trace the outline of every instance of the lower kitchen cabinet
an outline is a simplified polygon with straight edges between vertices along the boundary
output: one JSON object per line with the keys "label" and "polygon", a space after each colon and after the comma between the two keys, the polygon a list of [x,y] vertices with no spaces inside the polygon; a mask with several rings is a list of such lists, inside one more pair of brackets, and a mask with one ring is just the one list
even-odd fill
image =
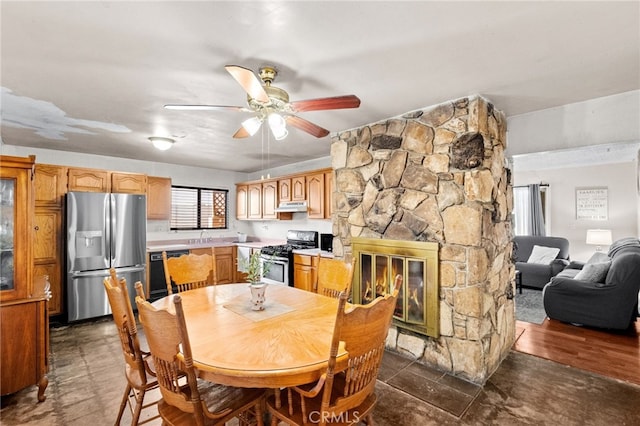
{"label": "lower kitchen cabinet", "polygon": [[[218,284],[227,284],[236,282],[236,246],[222,246],[220,247],[215,247],[214,251],[216,258],[216,275]],[[198,248],[196,249],[191,249],[190,253],[199,255],[204,254],[211,254],[211,248]]]}
{"label": "lower kitchen cabinet", "polygon": [[317,275],[318,257],[316,256],[302,255],[294,253],[294,287],[304,290],[314,292],[317,279]]}

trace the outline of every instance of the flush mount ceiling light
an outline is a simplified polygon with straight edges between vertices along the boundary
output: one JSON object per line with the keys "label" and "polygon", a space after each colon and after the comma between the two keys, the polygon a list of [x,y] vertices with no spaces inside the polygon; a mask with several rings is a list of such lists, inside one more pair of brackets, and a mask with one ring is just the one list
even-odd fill
{"label": "flush mount ceiling light", "polygon": [[174,144],[175,140],[170,138],[164,137],[157,137],[153,136],[148,138],[153,144],[154,147],[159,150],[164,151],[169,149]]}

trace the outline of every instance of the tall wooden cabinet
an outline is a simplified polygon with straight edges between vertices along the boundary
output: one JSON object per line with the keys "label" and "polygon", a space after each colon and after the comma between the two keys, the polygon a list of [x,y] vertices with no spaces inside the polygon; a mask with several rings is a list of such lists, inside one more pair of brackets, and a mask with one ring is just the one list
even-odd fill
{"label": "tall wooden cabinet", "polygon": [[0,395],[10,394],[34,384],[38,384],[38,401],[44,401],[45,397],[44,392],[48,384],[46,374],[48,367],[48,315],[47,311],[48,293],[44,286],[44,277],[39,276],[37,280],[38,286],[34,284],[33,251],[34,232],[33,223],[35,204],[33,177],[35,157],[24,158],[20,157],[0,156],[0,241],[0,335],[2,339],[0,359]]}
{"label": "tall wooden cabinet", "polygon": [[59,315],[63,313],[64,287],[63,271],[62,271],[64,255],[63,238],[64,199],[67,185],[67,168],[62,166],[43,164],[36,164],[34,180],[35,199],[34,234],[34,276],[45,275],[49,277],[51,289],[51,297],[48,308],[50,315]]}

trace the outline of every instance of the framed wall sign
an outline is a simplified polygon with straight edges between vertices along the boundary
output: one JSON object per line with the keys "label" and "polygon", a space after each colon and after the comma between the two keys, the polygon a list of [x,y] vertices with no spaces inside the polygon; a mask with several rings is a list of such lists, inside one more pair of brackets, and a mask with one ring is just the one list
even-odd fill
{"label": "framed wall sign", "polygon": [[592,187],[590,188],[576,188],[576,219],[593,220],[608,220],[608,187]]}

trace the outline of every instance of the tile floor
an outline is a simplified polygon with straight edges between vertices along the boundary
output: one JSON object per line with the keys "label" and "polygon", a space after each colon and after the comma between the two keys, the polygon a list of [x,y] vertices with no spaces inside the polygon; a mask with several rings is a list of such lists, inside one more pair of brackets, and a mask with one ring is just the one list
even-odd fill
{"label": "tile floor", "polygon": [[[640,400],[640,386],[604,377],[517,352],[512,351],[484,386],[478,386],[445,374],[393,353],[386,354],[377,384],[378,403],[374,413],[377,426],[420,425],[626,425],[639,424],[638,407]],[[101,320],[93,322],[51,329],[51,360],[46,402],[36,403],[36,386],[1,398],[0,423],[4,425],[90,426],[113,425],[125,384],[120,346],[111,320]],[[126,413],[122,424],[130,423],[130,414]],[[148,424],[160,424],[158,420]]]}

